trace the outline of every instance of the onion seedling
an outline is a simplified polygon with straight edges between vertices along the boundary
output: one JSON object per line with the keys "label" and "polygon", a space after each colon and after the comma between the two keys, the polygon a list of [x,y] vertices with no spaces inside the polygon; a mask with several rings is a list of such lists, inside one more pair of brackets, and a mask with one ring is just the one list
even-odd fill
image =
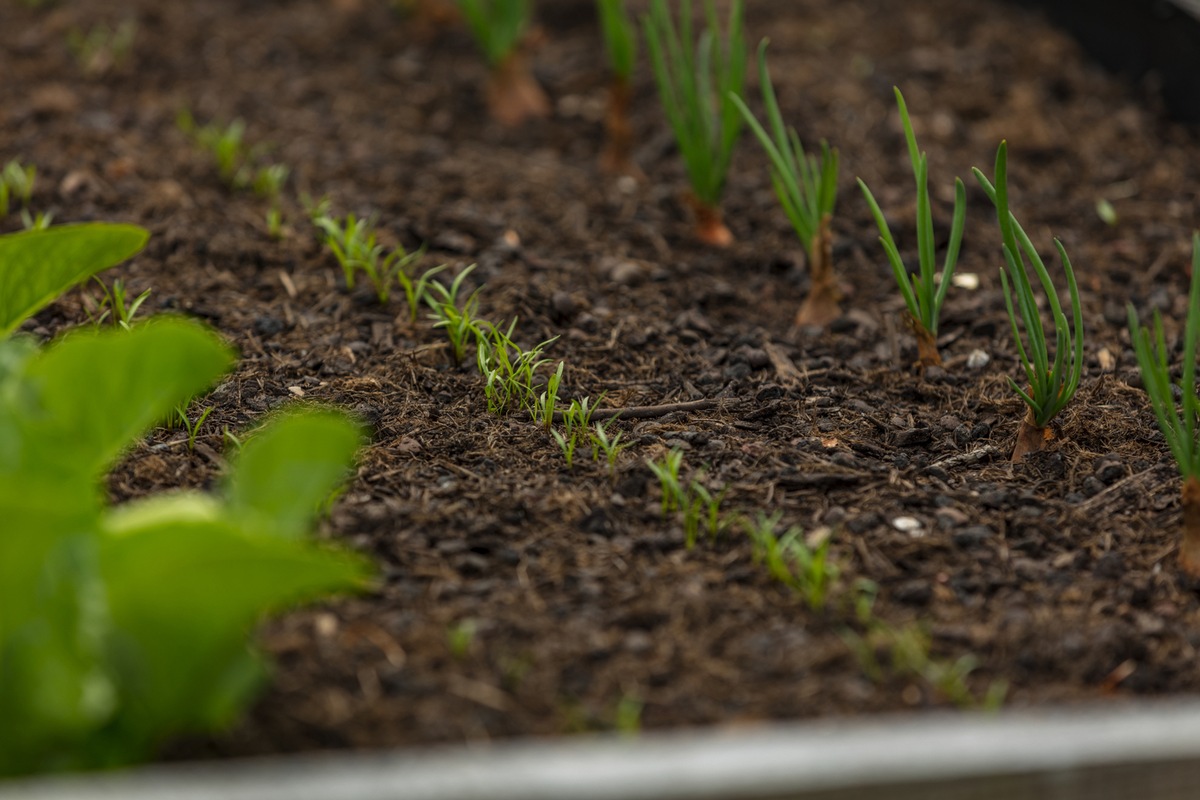
{"label": "onion seedling", "polygon": [[354,290],[357,275],[360,271],[365,275],[381,304],[386,305],[390,300],[393,283],[398,284],[404,292],[410,312],[410,320],[415,321],[418,308],[428,292],[432,277],[445,268],[445,264],[435,267],[415,278],[408,273],[409,266],[416,263],[424,253],[424,247],[410,253],[399,245],[385,256],[383,246],[377,243],[377,235],[374,229],[374,218],[360,219],[350,213],[342,223],[327,215],[328,204],[324,202],[310,212],[312,223],[323,233],[323,242],[334,255],[342,269],[347,289]]}
{"label": "onion seedling", "polygon": [[771,177],[777,195],[806,253],[811,285],[809,294],[796,317],[796,324],[825,326],[840,315],[838,304],[842,297],[832,269],[832,241],[830,223],[837,196],[838,152],[822,142],[820,157],[807,155],[794,128],[785,128],[767,67],[766,50],[768,42],[764,38],[757,53],[760,84],[770,132],[761,125],[740,97],[735,95],[731,98],[767,153],[771,163]]}
{"label": "onion seedling", "polygon": [[1195,384],[1196,374],[1197,339],[1200,335],[1200,234],[1194,234],[1191,283],[1188,302],[1188,312],[1184,335],[1181,383],[1182,395],[1182,414],[1177,408],[1167,357],[1168,353],[1160,314],[1155,313],[1153,337],[1139,322],[1138,314],[1131,303],[1127,308],[1131,337],[1144,385],[1160,429],[1176,461],[1182,480],[1182,495],[1183,536],[1179,553],[1180,565],[1189,574],[1200,578],[1200,447],[1196,439],[1200,406]]}
{"label": "onion seedling", "polygon": [[688,201],[696,214],[698,239],[707,244],[724,247],[732,243],[733,235],[722,221],[719,203],[736,143],[741,133],[742,117],[732,98],[743,93],[746,66],[746,55],[743,34],[743,0],[733,0],[730,10],[725,41],[719,42],[721,32],[713,0],[704,0],[707,25],[697,41],[693,42],[692,0],[680,0],[678,27],[673,21],[665,0],[652,0],[649,13],[643,16],[643,25],[661,102],[680,151],[691,186]]}
{"label": "onion seedling", "polygon": [[632,130],[629,119],[629,109],[632,98],[631,79],[637,56],[637,37],[635,25],[628,14],[624,0],[597,0],[597,9],[611,73],[606,118],[607,141],[601,155],[601,166],[606,172],[640,177],[641,173],[631,160]]}
{"label": "onion seedling", "polygon": [[925,152],[919,150],[903,95],[898,88],[894,89],[917,187],[917,233],[919,274],[911,274],[907,271],[883,213],[865,182],[859,177],[858,183],[871,210],[880,233],[880,241],[886,252],[892,267],[894,277],[909,310],[909,320],[917,340],[920,367],[940,366],[942,361],[937,344],[938,326],[942,307],[956,267],[964,229],[966,200],[965,188],[961,179],[955,177],[955,202],[950,236],[939,280],[936,273],[934,231],[928,181],[928,160]]}
{"label": "onion seedling", "polygon": [[517,127],[528,119],[549,116],[550,102],[532,74],[524,45],[530,28],[531,4],[528,0],[457,0],[457,4],[478,44],[489,62],[490,72],[486,93],[487,104],[492,118],[506,127]]}
{"label": "onion seedling", "polygon": [[[1026,454],[1043,449],[1049,438],[1048,424],[1073,398],[1081,380],[1083,364],[1083,331],[1082,314],[1076,282],[1070,260],[1060,240],[1054,240],[1066,276],[1074,324],[1068,322],[1042,258],[1009,208],[1007,182],[1007,144],[1002,140],[996,156],[994,185],[976,168],[971,169],[978,182],[996,207],[1007,269],[1001,269],[1000,274],[1014,342],[1028,383],[1028,392],[1009,377],[1009,383],[1027,406],[1018,434],[1011,462],[1020,462]],[[1050,305],[1054,327],[1055,353],[1051,361],[1046,335],[1025,265],[1025,256],[1033,266]],[[1017,321],[1019,315],[1029,346],[1023,343]],[[1014,311],[1013,294],[1017,301]]]}

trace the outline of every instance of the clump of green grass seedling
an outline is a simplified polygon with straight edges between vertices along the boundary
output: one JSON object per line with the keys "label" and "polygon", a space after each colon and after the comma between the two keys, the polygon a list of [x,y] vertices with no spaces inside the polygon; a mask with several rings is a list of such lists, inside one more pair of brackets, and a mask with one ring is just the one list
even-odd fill
{"label": "clump of green grass seedling", "polygon": [[680,470],[683,460],[683,452],[675,447],[663,456],[662,462],[647,459],[646,464],[655,476],[659,479],[662,496],[661,505],[661,512],[664,519],[674,510],[682,508],[686,497],[685,490],[680,478]]}
{"label": "clump of green grass seedling", "polygon": [[632,129],[629,117],[629,110],[632,98],[632,75],[636,61],[638,40],[635,26],[627,11],[625,0],[596,0],[598,13],[611,73],[605,122],[607,138],[600,160],[602,169],[609,173],[641,177],[641,172],[632,161]]}
{"label": "clump of green grass seedling", "polygon": [[456,0],[458,7],[489,63],[490,71],[486,92],[486,99],[491,117],[505,127],[517,127],[529,119],[549,116],[550,101],[532,74],[526,44],[530,29],[532,6],[530,0]]}
{"label": "clump of green grass seedling", "polygon": [[830,534],[826,533],[816,542],[807,542],[800,527],[792,525],[781,537],[775,533],[782,516],[781,511],[769,516],[759,512],[753,521],[743,520],[743,526],[752,542],[755,561],[764,564],[772,577],[800,595],[811,609],[818,610],[824,608],[831,584],[837,579],[839,572],[836,564],[829,559]]}
{"label": "clump of green grass seedling", "polygon": [[1129,328],[1143,383],[1161,431],[1176,461],[1182,479],[1181,502],[1183,525],[1183,534],[1179,552],[1180,566],[1190,575],[1200,577],[1200,447],[1196,438],[1200,408],[1200,399],[1196,391],[1196,371],[1197,341],[1200,336],[1200,234],[1194,234],[1191,283],[1188,301],[1188,312],[1184,333],[1181,384],[1182,394],[1181,410],[1177,409],[1161,315],[1155,312],[1153,337],[1141,324],[1133,304],[1128,305]]}
{"label": "clump of green grass seedling", "polygon": [[565,362],[560,361],[555,371],[548,377],[545,390],[534,398],[530,408],[530,413],[533,421],[542,425],[546,430],[550,430],[558,404],[558,398],[565,366]]}
{"label": "clump of green grass seedling", "polygon": [[574,454],[580,439],[586,435],[590,438],[591,420],[595,406],[602,400],[602,396],[594,405],[589,397],[573,400],[561,414],[563,432],[551,429],[551,434],[563,454],[569,469],[573,466]]}
{"label": "clump of green grass seedling", "polygon": [[743,118],[732,98],[742,96],[746,69],[746,54],[743,33],[743,1],[732,1],[724,43],[720,41],[720,27],[713,0],[704,0],[706,27],[696,42],[693,38],[692,0],[680,0],[678,24],[673,20],[665,0],[652,0],[649,12],[643,18],[647,46],[663,108],[677,142],[691,186],[688,200],[696,215],[696,236],[704,243],[721,247],[731,245],[733,235],[721,219],[720,200],[736,144],[741,132]]}
{"label": "clump of green grass seedling", "polygon": [[932,639],[927,628],[915,622],[896,629],[876,617],[872,609],[878,588],[873,582],[861,579],[855,585],[855,608],[858,621],[867,630],[863,636],[847,628],[842,634],[842,638],[856,658],[864,674],[873,681],[881,682],[886,676],[880,653],[886,654],[888,666],[894,674],[915,678],[960,708],[996,711],[1002,706],[1008,690],[1008,682],[1002,679],[993,680],[980,700],[972,691],[967,679],[979,668],[978,658],[968,653],[954,660],[937,659],[931,654]]}
{"label": "clump of green grass seedling", "polygon": [[479,625],[474,619],[466,618],[455,623],[447,629],[447,643],[451,653],[456,660],[463,660],[468,656],[475,641]]}
{"label": "clump of green grass seedling", "polygon": [[628,443],[622,442],[620,431],[610,437],[608,433],[609,428],[615,420],[610,420],[607,425],[596,421],[589,430],[589,439],[592,449],[593,461],[599,461],[603,454],[610,476],[615,476],[616,464],[621,452],[628,448]]}
{"label": "clump of green grass seedling", "polygon": [[137,24],[133,19],[121,21],[114,29],[102,23],[91,27],[86,33],[78,28],[70,29],[67,38],[68,48],[85,75],[93,77],[101,76],[122,65],[128,58],[132,50],[137,32]]}
{"label": "clump of green grass seedling", "polygon": [[36,167],[31,164],[27,166],[15,159],[8,162],[0,172],[0,219],[9,215],[14,198],[20,203],[23,209],[27,209],[32,197],[32,193],[36,179]]}
{"label": "clump of green grass seedling", "polygon": [[189,417],[186,404],[181,404],[175,407],[175,414],[180,426],[187,434],[187,444],[189,452],[194,452],[198,435],[204,423],[214,410],[212,406],[207,407],[193,420]]}
{"label": "clump of green grass seedling", "polygon": [[[481,333],[477,339],[476,357],[479,371],[485,380],[485,393],[490,413],[501,414],[518,407],[528,409],[535,419],[539,418],[534,393],[535,373],[542,366],[551,362],[542,356],[544,350],[559,337],[554,337],[538,344],[530,350],[524,350],[512,338],[517,322],[515,318],[506,329],[485,321],[479,323]],[[554,389],[554,397],[557,401],[557,382]],[[554,407],[549,411],[553,418]]]}
{"label": "clump of green grass seedling", "polygon": [[964,229],[966,200],[963,182],[955,177],[955,202],[950,236],[939,280],[936,272],[934,231],[928,180],[928,160],[926,154],[919,150],[907,108],[902,94],[898,88],[894,88],[917,188],[917,233],[919,273],[910,274],[904,264],[887,222],[876,200],[864,181],[860,178],[858,183],[869,205],[881,235],[880,240],[890,261],[895,279],[909,311],[909,320],[917,340],[920,367],[939,366],[943,363],[937,344],[938,326],[942,307],[956,267]]}
{"label": "clump of green grass seedling", "polygon": [[5,682],[0,701],[0,777],[42,771],[110,768],[150,757],[170,736],[211,734],[233,723],[265,679],[264,659],[251,646],[250,633],[265,615],[336,592],[362,589],[370,577],[364,560],[310,539],[319,506],[344,481],[363,434],[356,423],[332,410],[291,410],[276,414],[238,452],[218,493],[174,492],[110,507],[96,488],[133,442],[160,419],[216,382],[234,363],[233,353],[216,335],[194,322],[158,319],[125,331],[83,329],[40,351],[20,337],[0,343],[0,430],[5,430],[5,456],[0,465],[0,656]]}
{"label": "clump of green grass seedling", "polygon": [[761,125],[740,97],[735,95],[731,98],[767,153],[771,164],[771,177],[777,195],[806,253],[811,287],[808,296],[796,315],[796,324],[802,326],[825,326],[840,315],[839,303],[842,297],[833,269],[830,223],[836,202],[839,159],[837,150],[822,142],[820,156],[807,154],[794,128],[785,127],[767,67],[766,50],[768,42],[764,38],[757,53],[760,84],[770,132]]}
{"label": "clump of green grass seedling", "polygon": [[[1066,276],[1074,324],[1068,321],[1062,309],[1057,292],[1041,257],[1023,229],[1009,209],[1007,181],[1007,143],[1002,141],[997,151],[994,186],[978,169],[973,168],[973,174],[997,210],[1006,266],[1000,273],[1015,346],[1028,383],[1027,392],[1009,377],[1010,384],[1027,406],[1011,459],[1013,463],[1020,462],[1028,453],[1042,450],[1049,439],[1048,423],[1073,399],[1080,382],[1083,366],[1083,331],[1082,314],[1076,282],[1070,260],[1060,240],[1054,240]],[[1053,322],[1054,354],[1051,360],[1046,334],[1025,264],[1026,256],[1033,266],[1049,303]],[[1023,343],[1017,320],[1019,316],[1029,344]],[[1012,298],[1016,295],[1016,311]]]}
{"label": "clump of green grass seedling", "polygon": [[65,225],[41,231],[27,231],[0,236],[0,340],[6,338],[26,319],[39,311],[68,289],[129,258],[141,250],[148,238],[148,232],[136,226],[91,223],[79,225]]}
{"label": "clump of green grass seedling", "polygon": [[49,228],[54,218],[54,212],[38,212],[32,215],[28,209],[22,209],[20,215],[23,228],[28,231],[43,231]]}
{"label": "clump of green grass seedling", "polygon": [[89,304],[88,314],[91,322],[99,327],[106,319],[125,330],[130,330],[134,320],[144,302],[148,299],[152,290],[148,289],[144,291],[135,298],[130,299],[127,289],[123,281],[118,278],[113,281],[111,288],[97,276],[93,276],[93,280],[99,285],[101,294],[98,303],[89,297],[84,301]]}
{"label": "clump of green grass seedling", "polygon": [[290,169],[284,164],[272,164],[260,168],[255,174],[252,185],[255,193],[269,201],[269,205],[266,217],[268,233],[272,239],[278,239],[282,237],[283,227],[283,220],[280,202],[283,187],[290,173]]}
{"label": "clump of green grass seedling", "polygon": [[685,544],[690,550],[697,541],[702,528],[706,531],[711,541],[715,540],[725,527],[725,521],[720,517],[721,504],[728,487],[723,487],[714,493],[698,478],[689,483],[685,494],[683,514],[684,520]]}
{"label": "clump of green grass seedling", "polygon": [[359,218],[350,213],[342,222],[328,216],[326,206],[319,206],[311,212],[313,225],[321,232],[322,241],[334,255],[342,269],[347,290],[354,290],[358,273],[363,274],[373,289],[380,303],[386,305],[390,300],[393,286],[398,285],[404,293],[410,312],[410,320],[415,321],[419,307],[426,297],[432,283],[431,278],[446,267],[442,265],[433,268],[418,276],[410,275],[409,270],[424,254],[423,247],[411,253],[398,245],[389,252],[378,242],[374,218]]}
{"label": "clump of green grass seedling", "polygon": [[249,164],[253,154],[245,139],[246,125],[239,117],[224,127],[214,122],[199,127],[190,112],[184,109],[176,117],[177,126],[194,141],[199,148],[207,152],[214,159],[220,179],[233,189],[241,189],[251,184],[254,172]]}
{"label": "clump of green grass seedling", "polygon": [[458,296],[463,282],[476,266],[472,264],[459,273],[448,287],[437,281],[430,282],[430,292],[425,299],[432,311],[430,316],[435,322],[434,327],[444,329],[450,344],[450,361],[454,367],[461,366],[466,356],[466,349],[471,343],[486,338],[487,323],[477,317],[478,297],[483,287],[479,287],[460,304]]}

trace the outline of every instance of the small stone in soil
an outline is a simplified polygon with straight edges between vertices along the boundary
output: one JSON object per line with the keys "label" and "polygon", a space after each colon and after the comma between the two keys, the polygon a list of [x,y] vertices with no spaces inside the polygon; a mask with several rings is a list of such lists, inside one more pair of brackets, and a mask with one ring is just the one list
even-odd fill
{"label": "small stone in soil", "polygon": [[909,534],[915,538],[923,535],[921,521],[913,517],[907,516],[902,516],[893,519],[892,524],[896,530]]}
{"label": "small stone in soil", "polygon": [[979,369],[987,365],[990,361],[990,356],[984,351],[980,349],[975,349],[969,354],[966,364],[969,369]]}

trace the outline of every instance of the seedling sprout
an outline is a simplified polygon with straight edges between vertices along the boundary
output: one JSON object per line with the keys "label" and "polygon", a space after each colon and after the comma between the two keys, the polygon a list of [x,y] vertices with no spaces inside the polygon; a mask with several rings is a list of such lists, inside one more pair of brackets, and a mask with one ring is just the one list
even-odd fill
{"label": "seedling sprout", "polygon": [[525,45],[529,32],[532,6],[529,0],[455,0],[479,46],[489,62],[490,72],[486,93],[488,108],[493,119],[507,127],[517,127],[528,119],[548,116],[550,112],[549,100],[531,72]]}
{"label": "seedling sprout", "polygon": [[1180,385],[1182,392],[1181,409],[1177,409],[1175,393],[1168,362],[1168,351],[1161,316],[1155,312],[1153,337],[1141,324],[1133,304],[1128,305],[1128,319],[1131,338],[1145,389],[1160,429],[1175,459],[1182,481],[1182,500],[1183,534],[1179,552],[1180,565],[1190,575],[1200,577],[1200,446],[1196,438],[1200,406],[1195,384],[1196,374],[1197,340],[1200,336],[1200,234],[1194,234],[1191,284],[1188,299],[1188,310],[1183,343],[1182,371]]}
{"label": "seedling sprout", "polygon": [[917,187],[917,231],[919,274],[910,274],[904,264],[883,213],[866,183],[860,178],[858,183],[869,205],[880,233],[880,239],[892,267],[894,277],[909,310],[909,320],[917,340],[920,367],[941,366],[942,360],[937,344],[938,326],[942,307],[956,267],[964,229],[966,200],[964,182],[955,177],[955,202],[950,236],[939,280],[935,262],[935,242],[928,179],[928,160],[926,154],[919,150],[903,95],[898,88],[894,89]]}
{"label": "seedling sprout", "polygon": [[771,162],[771,177],[777,195],[806,253],[811,285],[809,294],[795,318],[798,325],[826,326],[840,315],[839,303],[841,295],[832,266],[832,242],[830,224],[836,201],[839,158],[837,150],[822,142],[820,157],[807,155],[794,128],[785,128],[767,67],[766,50],[768,42],[764,38],[757,52],[760,84],[770,132],[761,125],[742,99],[736,95],[730,97],[762,145]]}
{"label": "seedling sprout", "polygon": [[643,16],[643,27],[662,106],[676,140],[692,188],[688,200],[696,215],[698,239],[707,244],[723,247],[731,244],[734,236],[722,220],[719,204],[734,150],[742,128],[742,116],[732,98],[743,93],[746,65],[746,56],[743,32],[743,0],[732,0],[724,43],[720,41],[721,30],[713,0],[704,0],[706,27],[697,41],[693,39],[692,0],[680,0],[677,26],[668,10],[666,0],[653,0],[648,14]]}
{"label": "seedling sprout", "polygon": [[[971,170],[995,207],[1002,235],[1006,269],[1001,269],[1000,274],[1014,342],[1028,383],[1028,392],[1009,377],[1009,383],[1027,406],[1018,434],[1012,458],[1013,463],[1020,462],[1026,454],[1043,449],[1049,437],[1048,424],[1073,398],[1081,380],[1083,364],[1083,331],[1082,314],[1076,282],[1068,255],[1059,239],[1054,241],[1066,276],[1073,315],[1073,324],[1069,323],[1061,307],[1057,292],[1042,259],[1019,223],[1009,210],[1007,182],[1007,145],[1002,140],[996,157],[994,186],[978,169]],[[1032,263],[1049,303],[1054,326],[1055,353],[1051,361],[1046,335],[1025,265],[1025,256]],[[1029,345],[1023,343],[1018,323],[1018,314]],[[1016,295],[1016,311],[1012,297]]]}
{"label": "seedling sprout", "polygon": [[631,79],[637,56],[637,32],[625,6],[625,0],[597,0],[597,8],[611,73],[606,118],[607,141],[601,156],[601,166],[606,172],[640,177],[641,173],[631,160],[632,131],[629,119],[629,109],[632,97]]}

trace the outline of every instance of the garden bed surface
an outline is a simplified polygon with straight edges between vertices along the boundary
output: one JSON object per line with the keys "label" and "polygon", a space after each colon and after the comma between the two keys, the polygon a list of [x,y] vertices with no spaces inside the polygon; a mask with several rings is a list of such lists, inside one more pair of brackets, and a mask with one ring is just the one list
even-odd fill
{"label": "garden bed surface", "polygon": [[[1012,706],[1196,691],[1200,596],[1175,568],[1179,478],[1139,384],[1125,325],[1125,302],[1164,312],[1169,336],[1177,335],[1187,293],[1190,231],[1200,218],[1200,137],[1163,119],[1150,101],[1088,63],[1070,40],[1029,12],[991,1],[751,0],[747,39],[771,35],[770,64],[785,117],[812,144],[825,137],[842,151],[841,199],[834,221],[834,264],[847,289],[846,313],[825,332],[791,328],[807,286],[803,255],[775,199],[758,144],[744,138],[724,197],[736,244],[722,252],[692,243],[683,176],[645,68],[638,75],[633,117],[644,184],[598,173],[607,74],[591,2],[541,2],[536,74],[555,102],[553,118],[508,132],[488,121],[479,91],[486,69],[463,30],[418,28],[379,2],[92,2],[38,10],[0,5],[0,161],[19,156],[40,169],[33,205],[62,221],[135,221],[153,232],[145,253],[106,276],[152,292],[143,313],[182,312],[210,322],[241,350],[238,371],[195,408],[214,407],[192,453],[180,431],[155,430],[110,477],[114,501],[219,479],[224,425],[236,431],[297,396],[348,406],[372,425],[371,443],[325,532],[379,561],[378,591],[290,614],[265,626],[260,639],[277,664],[271,689],[228,736],[174,745],[172,757],[375,747],[612,729],[637,700],[644,729],[845,715],[950,705],[932,685],[895,668],[870,677],[845,641],[860,626],[848,599],[858,578],[878,584],[875,616],[893,629],[926,625],[937,660],[973,655],[980,665],[967,682],[976,696],[1003,679]],[[519,320],[516,337],[525,347],[558,336],[546,355],[566,361],[564,394],[622,408],[719,398],[714,408],[615,423],[628,447],[612,476],[582,448],[571,470],[548,433],[521,414],[489,415],[475,368],[450,368],[443,335],[395,302],[383,309],[366,290],[345,292],[335,260],[316,243],[296,196],[329,194],[336,213],[376,213],[387,242],[428,247],[423,264],[479,265],[468,281],[489,321]],[[1053,447],[1015,467],[1007,462],[1023,407],[1005,379],[1019,374],[999,286],[999,240],[991,207],[968,174],[972,165],[988,171],[999,140],[1007,137],[1014,210],[1045,253],[1061,237],[1079,276],[1087,335],[1085,376],[1078,396],[1056,423]],[[914,370],[915,346],[875,226],[853,180],[863,176],[888,214],[905,258],[915,261],[913,180],[890,87],[902,87],[930,167],[939,237],[947,238],[955,174],[967,180],[969,208],[960,272],[978,275],[979,287],[951,289],[940,332],[946,369]],[[660,517],[658,485],[644,460],[683,449],[686,475],[727,487],[725,513],[782,512],[784,523],[830,532],[840,574],[828,609],[816,612],[768,575],[740,527],[687,550],[680,520]],[[201,121],[245,119],[248,137],[293,169],[284,240],[267,237],[262,199],[228,190],[174,123],[181,107]],[[67,31],[134,15],[140,28],[130,61],[103,77],[84,78],[65,45]],[[87,321],[78,290],[25,326],[45,338]],[[1117,212],[1114,226],[1096,214],[1101,198]],[[967,366],[974,350],[991,357],[984,367]]]}

